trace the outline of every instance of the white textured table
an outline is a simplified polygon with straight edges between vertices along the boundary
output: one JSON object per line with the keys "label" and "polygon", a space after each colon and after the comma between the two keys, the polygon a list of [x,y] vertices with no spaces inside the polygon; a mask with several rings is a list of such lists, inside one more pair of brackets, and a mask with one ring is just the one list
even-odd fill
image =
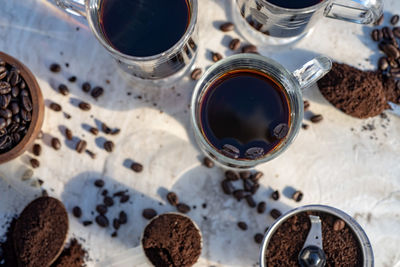
{"label": "white textured table", "polygon": [[[45,181],[43,186],[51,195],[62,199],[69,211],[79,203],[87,217],[102,198],[92,185],[93,180],[100,177],[105,178],[109,188],[128,188],[132,196],[130,203],[124,206],[129,215],[129,224],[120,229],[118,238],[110,238],[111,230],[100,229],[96,224],[86,228],[70,215],[70,235],[85,239],[84,245],[89,251],[91,260],[98,260],[109,254],[138,245],[141,232],[146,223],[141,214],[142,208],[153,207],[160,213],[174,210],[165,201],[165,190],[175,190],[183,201],[198,206],[188,214],[200,225],[204,239],[204,249],[198,266],[252,266],[258,262],[259,247],[253,241],[254,234],[263,231],[271,222],[269,215],[258,215],[246,205],[222,194],[219,184],[222,172],[219,168],[207,169],[200,165],[201,154],[193,143],[190,129],[188,104],[195,83],[186,79],[172,88],[159,89],[127,84],[118,76],[110,57],[90,32],[84,20],[67,15],[44,0],[9,0],[1,2],[0,15],[0,49],[24,62],[37,77],[45,98],[62,104],[64,110],[73,116],[68,121],[62,115],[47,109],[43,129],[45,135],[40,169],[35,170],[34,177]],[[364,121],[346,116],[326,103],[316,87],[306,92],[305,97],[311,101],[311,110],[324,115],[325,121],[301,132],[292,147],[279,158],[258,168],[265,173],[261,188],[256,197],[258,201],[268,198],[272,188],[287,191],[293,187],[306,193],[302,204],[320,203],[335,206],[354,216],[365,229],[371,240],[375,254],[376,266],[400,266],[400,251],[398,247],[400,240],[400,119],[390,115],[385,129],[381,125],[383,121],[380,117]],[[369,28],[358,25],[325,19],[318,25],[313,34],[292,49],[273,53],[261,50],[262,54],[276,59],[292,70],[319,53],[329,55],[335,60],[366,68],[372,68],[377,58],[375,46],[369,38]],[[20,177],[27,168],[31,154],[27,154],[0,167],[5,179],[0,182],[0,226],[11,216],[18,212],[41,191],[30,186],[31,181],[21,182]],[[200,52],[195,66],[205,67],[210,65],[209,50],[219,51],[227,55],[231,53],[226,47],[227,38],[216,27],[229,16],[230,0],[200,0]],[[95,161],[85,154],[79,155],[65,141],[59,152],[48,146],[50,135],[65,140],[59,128],[61,124],[73,130],[74,134],[87,140],[88,148],[98,153]],[[96,140],[81,124],[95,125],[94,118],[109,122],[110,126],[122,128],[121,134],[114,137],[99,135]],[[79,89],[84,80],[106,88],[105,95],[97,102]],[[284,211],[300,205],[283,196],[279,202],[268,201],[268,211],[276,206]],[[127,158],[143,163],[144,173],[136,174],[123,165]],[[52,62],[69,63],[69,68],[63,67],[63,72],[57,75],[50,73],[48,67]],[[89,101],[93,107],[90,112],[82,112],[74,104],[77,98]],[[115,152],[109,154],[100,147],[105,138],[112,139],[116,144]],[[400,13],[399,0],[385,0],[385,10]],[[54,89],[60,83],[67,83],[72,91],[69,97],[62,96]],[[236,224],[239,219],[248,222],[250,230],[239,231]],[[373,131],[362,131],[362,126],[373,122],[377,128]],[[79,81],[74,84],[68,83],[67,78],[75,74]],[[205,210],[200,206],[206,202],[208,206]],[[8,189],[7,180],[15,189]],[[6,230],[0,228],[0,235]],[[139,94],[143,99],[135,99]]]}

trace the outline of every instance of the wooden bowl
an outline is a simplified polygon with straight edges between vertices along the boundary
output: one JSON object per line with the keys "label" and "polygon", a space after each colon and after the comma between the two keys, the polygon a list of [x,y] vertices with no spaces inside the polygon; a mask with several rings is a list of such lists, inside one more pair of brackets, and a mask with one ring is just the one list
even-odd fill
{"label": "wooden bowl", "polygon": [[0,58],[9,64],[16,67],[20,70],[20,74],[25,81],[26,85],[30,92],[32,101],[32,119],[30,125],[26,134],[18,144],[8,152],[0,154],[0,164],[4,163],[16,158],[24,153],[28,149],[31,147],[37,138],[42,126],[44,118],[44,103],[42,94],[39,86],[34,76],[31,72],[26,66],[16,59],[0,51]]}

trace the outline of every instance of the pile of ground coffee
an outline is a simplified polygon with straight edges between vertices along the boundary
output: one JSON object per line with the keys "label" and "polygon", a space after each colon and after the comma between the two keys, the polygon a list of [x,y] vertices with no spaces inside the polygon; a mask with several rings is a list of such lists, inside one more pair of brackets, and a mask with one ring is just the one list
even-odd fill
{"label": "pile of ground coffee", "polygon": [[343,222],[335,216],[326,213],[316,212],[310,213],[301,213],[291,217],[278,228],[272,237],[266,252],[266,261],[268,266],[300,266],[298,263],[298,256],[303,246],[310,229],[311,225],[308,215],[318,215],[321,219],[322,225],[323,249],[326,255],[327,260],[326,267],[345,266],[361,267],[363,263],[360,245],[353,231],[346,225],[337,226],[334,222]]}
{"label": "pile of ground coffee", "polygon": [[201,243],[201,237],[199,231],[194,224],[189,218],[175,214],[164,214],[151,221],[144,231],[142,242],[145,253],[151,262],[158,267],[162,267],[191,266],[196,263],[201,253],[202,246]]}
{"label": "pile of ground coffee", "polygon": [[55,262],[50,266],[53,267],[81,267],[85,265],[85,258],[87,254],[86,250],[83,249],[81,245],[76,239],[72,239],[70,242],[69,246],[66,247]]}
{"label": "pile of ground coffee", "polygon": [[365,118],[377,116],[382,113],[385,109],[389,108],[387,102],[390,101],[397,103],[399,102],[400,91],[396,87],[395,81],[391,78],[384,76],[378,72],[370,71],[363,71],[346,64],[333,63],[332,70],[318,82],[319,89],[323,96],[332,104],[337,108],[349,115],[359,118]]}
{"label": "pile of ground coffee", "polygon": [[60,251],[63,247],[68,230],[68,216],[64,205],[57,199],[50,197],[40,197],[30,203],[23,211],[16,222],[13,234],[15,252],[20,265],[28,267],[47,266],[59,255]]}

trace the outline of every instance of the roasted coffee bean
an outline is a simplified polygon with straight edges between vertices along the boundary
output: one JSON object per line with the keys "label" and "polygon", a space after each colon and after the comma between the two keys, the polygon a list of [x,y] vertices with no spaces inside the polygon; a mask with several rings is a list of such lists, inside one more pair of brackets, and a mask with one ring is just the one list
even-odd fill
{"label": "roasted coffee bean", "polygon": [[233,181],[239,180],[239,176],[236,172],[229,170],[225,172],[225,176],[228,180]]}
{"label": "roasted coffee bean", "polygon": [[249,192],[251,191],[253,186],[253,182],[249,179],[244,179],[243,182],[243,187],[245,191]]}
{"label": "roasted coffee bean", "polygon": [[252,189],[251,187],[250,192],[252,195],[256,194],[256,193],[260,187],[260,184],[253,184]]}
{"label": "roasted coffee bean", "polygon": [[178,211],[185,214],[186,213],[190,212],[191,208],[187,205],[183,203],[179,203],[178,205],[177,203],[177,207],[176,205]]}
{"label": "roasted coffee bean", "polygon": [[264,236],[263,234],[259,233],[257,233],[256,235],[255,233],[254,240],[257,244],[261,244],[263,240]]}
{"label": "roasted coffee bean", "polygon": [[108,194],[108,190],[106,189],[104,189],[101,194],[103,195],[101,196],[107,196]]}
{"label": "roasted coffee bean", "polygon": [[[0,137],[0,149],[4,149],[9,147],[12,141],[11,137],[8,135],[2,135],[4,136]],[[32,162],[31,163],[32,165]]]}
{"label": "roasted coffee bean", "polygon": [[303,193],[301,191],[297,191],[293,193],[292,198],[294,200],[297,202],[300,202],[301,201],[303,197]]}
{"label": "roasted coffee bean", "polygon": [[239,201],[243,199],[246,195],[245,191],[241,189],[233,191],[233,196]]}
{"label": "roasted coffee bean", "polygon": [[240,47],[241,43],[239,39],[235,38],[236,39],[232,39],[229,45],[229,48],[232,50],[238,50]]}
{"label": "roasted coffee bean", "polygon": [[242,53],[258,53],[258,50],[256,46],[251,44],[247,45],[246,44],[243,48],[242,46]]}
{"label": "roasted coffee bean", "polygon": [[177,195],[175,195],[177,194],[173,192],[169,192],[166,197],[168,201],[171,204],[169,205],[175,206],[179,204],[179,199]]}
{"label": "roasted coffee bean", "polygon": [[261,214],[265,212],[266,208],[266,202],[262,201],[264,202],[260,202],[257,206],[257,212]]}
{"label": "roasted coffee bean", "polygon": [[111,134],[112,130],[110,127],[109,127],[104,123],[102,123],[101,127],[103,132],[106,134]]}
{"label": "roasted coffee bean", "polygon": [[232,194],[235,189],[231,182],[228,180],[226,179],[222,181],[221,185],[224,192],[224,193],[229,195]]}
{"label": "roasted coffee bean", "polygon": [[8,82],[2,81],[0,81],[0,94],[3,95],[7,94],[11,92],[11,86]]}
{"label": "roasted coffee bean", "polygon": [[392,25],[396,25],[399,21],[399,15],[394,15],[394,17],[393,15],[390,21],[390,22]]}
{"label": "roasted coffee bean", "polygon": [[11,118],[13,114],[11,110],[7,109],[0,109],[0,116],[5,119],[7,119]]}
{"label": "roasted coffee bean", "polygon": [[246,201],[248,205],[252,208],[256,207],[256,203],[254,199],[251,195],[246,195],[248,196],[245,196]]}
{"label": "roasted coffee bean", "polygon": [[111,235],[112,238],[114,238],[118,236],[118,234],[115,230]]}
{"label": "roasted coffee bean", "polygon": [[56,73],[60,72],[61,70],[61,66],[59,65],[60,64],[54,63],[50,65],[50,71]]}
{"label": "roasted coffee bean", "polygon": [[11,95],[9,94],[5,95],[1,95],[0,98],[0,108],[4,108],[3,109],[7,108],[11,100]]}
{"label": "roasted coffee bean", "polygon": [[249,179],[251,176],[252,175],[250,171],[243,171],[239,172],[239,175],[241,179],[246,180],[244,179]]}
{"label": "roasted coffee bean", "polygon": [[61,147],[61,143],[59,139],[57,138],[52,138],[51,143],[52,147],[56,150],[59,150]]}
{"label": "roasted coffee bean", "polygon": [[271,198],[276,201],[279,200],[280,196],[280,194],[278,190],[274,191],[271,195]]}
{"label": "roasted coffee bean", "polygon": [[309,129],[309,125],[308,124],[304,124],[304,122],[301,127],[303,127],[301,128],[305,130]]}
{"label": "roasted coffee bean", "polygon": [[58,88],[59,92],[63,95],[65,96],[69,94],[69,90],[67,86],[64,84],[60,84]]}
{"label": "roasted coffee bean", "polygon": [[94,223],[91,221],[83,221],[82,223],[85,227],[90,225]]}
{"label": "roasted coffee bean", "polygon": [[240,229],[244,231],[248,229],[248,227],[246,223],[241,221],[242,222],[238,222],[238,224],[237,224]]}
{"label": "roasted coffee bean", "polygon": [[315,115],[311,117],[310,121],[313,123],[318,123],[322,121],[323,120],[323,116],[319,114],[320,115]]}
{"label": "roasted coffee bean", "polygon": [[378,64],[378,68],[383,71],[384,71],[389,67],[389,63],[386,57],[381,57],[379,60]]}
{"label": "roasted coffee bean", "polygon": [[310,106],[310,102],[307,100],[305,100],[303,101],[304,111],[308,110]]}
{"label": "roasted coffee bean", "polygon": [[8,75],[7,79],[7,83],[8,81],[13,88],[15,86],[21,81],[20,72],[18,69],[14,68],[12,68]]}
{"label": "roasted coffee bean", "polygon": [[21,80],[20,84],[19,85],[20,90],[21,89],[25,89],[26,88],[26,84],[24,80]]}
{"label": "roasted coffee bean", "polygon": [[96,206],[96,211],[100,214],[106,214],[108,210],[107,206],[102,204]]}
{"label": "roasted coffee bean", "polygon": [[36,159],[32,158],[31,160],[30,158],[30,163],[32,167],[33,168],[38,168],[40,166],[40,162]]}
{"label": "roasted coffee bean", "polygon": [[23,109],[21,110],[20,111],[20,115],[23,120],[27,122],[30,122],[32,118],[32,117],[31,113]]}
{"label": "roasted coffee bean", "polygon": [[227,22],[225,23],[220,26],[220,30],[224,32],[226,32],[234,30],[234,24],[230,22]]}
{"label": "roasted coffee bean", "polygon": [[97,155],[93,152],[89,150],[86,149],[85,151],[92,159],[96,159],[96,157]]}
{"label": "roasted coffee bean", "polygon": [[118,219],[120,224],[126,224],[128,220],[127,215],[124,211],[122,211],[119,213],[119,217]]}
{"label": "roasted coffee bean", "polygon": [[254,147],[247,149],[245,152],[245,156],[247,159],[254,160],[258,159],[264,156],[264,149],[260,147]]}
{"label": "roasted coffee bean", "polygon": [[379,29],[374,29],[371,34],[371,36],[372,40],[377,41],[381,40],[380,39],[379,32],[380,32]]}
{"label": "roasted coffee bean", "polygon": [[344,229],[345,227],[345,222],[343,220],[339,219],[335,220],[335,221],[333,225],[333,230],[337,232],[338,231],[340,231]]}
{"label": "roasted coffee bean", "polygon": [[113,225],[114,229],[118,230],[120,227],[120,223],[118,219],[114,219],[113,221]]}
{"label": "roasted coffee bean", "polygon": [[395,36],[395,37],[400,38],[400,27],[394,27],[392,31]]}
{"label": "roasted coffee bean", "polygon": [[289,127],[288,124],[284,123],[279,123],[273,130],[273,136],[278,139],[282,139],[286,137],[289,131]]}
{"label": "roasted coffee bean", "polygon": [[18,104],[19,103],[13,102],[10,104],[10,108],[13,115],[15,115],[19,113],[20,112],[20,108]]}
{"label": "roasted coffee bean", "polygon": [[270,212],[271,217],[275,219],[279,218],[282,214],[279,210],[275,209],[272,209]]}
{"label": "roasted coffee bean", "polygon": [[0,80],[4,79],[7,75],[8,74],[7,70],[5,66],[0,66]]}
{"label": "roasted coffee bean", "polygon": [[129,195],[123,195],[122,197],[121,195],[120,202],[121,203],[127,203],[125,202],[129,201],[130,197]]}
{"label": "roasted coffee bean", "polygon": [[384,21],[384,15],[383,14],[375,21],[374,25],[379,26],[380,24],[381,26]]}
{"label": "roasted coffee bean", "polygon": [[383,38],[386,40],[390,41],[392,38],[393,40],[392,36],[393,38],[393,33],[391,29],[388,27],[384,27],[382,28]]}
{"label": "roasted coffee bean", "polygon": [[115,193],[112,195],[115,197],[121,197],[125,195],[125,191],[119,191]]}
{"label": "roasted coffee bean", "polygon": [[390,58],[396,59],[400,57],[400,52],[394,45],[390,44],[387,44],[383,46],[383,49],[386,55]]}
{"label": "roasted coffee bean", "polygon": [[91,90],[91,86],[90,83],[86,82],[85,81],[82,85],[82,91],[86,92],[87,93]]}
{"label": "roasted coffee bean", "polygon": [[104,91],[105,90],[101,87],[98,86],[94,88],[93,89],[91,93],[91,96],[95,99],[97,100],[99,97],[103,95]]}
{"label": "roasted coffee bean", "polygon": [[77,148],[75,148],[78,153],[82,153],[86,148],[87,144],[86,142],[87,141],[81,140],[77,143],[76,147]]}
{"label": "roasted coffee bean", "polygon": [[28,91],[24,89],[24,91],[23,89],[20,93],[21,96],[29,96],[29,92]]}
{"label": "roasted coffee bean", "polygon": [[65,135],[68,140],[72,140],[73,138],[73,134],[71,130],[67,128],[65,130]]}
{"label": "roasted coffee bean", "polygon": [[91,109],[91,105],[89,103],[85,102],[81,101],[83,102],[78,103],[80,104],[78,105],[81,110],[85,111],[89,111]]}
{"label": "roasted coffee bean", "polygon": [[11,136],[12,140],[14,144],[19,143],[19,142],[21,139],[21,135],[18,133],[12,133]]}
{"label": "roasted coffee bean", "polygon": [[400,78],[400,68],[392,68],[390,71],[391,76],[395,78]]}
{"label": "roasted coffee bean", "polygon": [[252,175],[250,178],[254,183],[258,183],[258,181],[262,178],[264,174],[262,172],[258,171],[253,174]]}
{"label": "roasted coffee bean", "polygon": [[135,162],[131,164],[131,169],[135,172],[139,173],[143,171],[143,165],[139,163]]}
{"label": "roasted coffee bean", "polygon": [[89,131],[94,135],[98,135],[99,131],[97,128],[91,127]]}
{"label": "roasted coffee bean", "polygon": [[76,82],[77,78],[76,76],[72,76],[68,78],[68,81],[74,83],[72,82]]}
{"label": "roasted coffee bean", "polygon": [[54,103],[51,103],[49,107],[54,111],[59,112],[63,109],[62,108],[59,104],[52,102]]}
{"label": "roasted coffee bean", "polygon": [[17,98],[20,92],[20,89],[17,87],[12,87],[11,92],[12,97]]}
{"label": "roasted coffee bean", "polygon": [[191,74],[191,79],[194,80],[199,80],[202,74],[202,70],[199,68],[197,68],[193,70]]}
{"label": "roasted coffee bean", "polygon": [[114,205],[114,201],[111,197],[105,196],[103,200],[103,203],[107,206],[109,207]]}
{"label": "roasted coffee bean", "polygon": [[98,180],[95,180],[94,184],[95,186],[100,188],[104,186],[105,184],[104,180],[100,179],[96,179]]}
{"label": "roasted coffee bean", "polygon": [[76,206],[72,209],[72,211],[73,215],[77,218],[80,218],[82,215],[82,211],[80,207]]}
{"label": "roasted coffee bean", "polygon": [[399,66],[399,65],[396,60],[392,59],[389,59],[389,66],[392,68],[398,68]]}
{"label": "roasted coffee bean", "polygon": [[157,216],[157,212],[153,209],[151,208],[147,208],[143,210],[142,215],[144,218],[150,220],[156,216]]}
{"label": "roasted coffee bean", "polygon": [[240,153],[239,149],[234,146],[229,144],[224,144],[222,148],[221,153],[230,158],[237,159],[239,157]]}
{"label": "roasted coffee bean", "polygon": [[217,62],[223,58],[223,57],[220,53],[216,52],[212,52],[212,58],[213,62]]}
{"label": "roasted coffee bean", "polygon": [[107,217],[103,215],[100,215],[96,216],[95,220],[97,224],[101,227],[104,227],[102,228],[108,227],[109,223],[109,221]]}
{"label": "roasted coffee bean", "polygon": [[41,154],[42,149],[40,144],[34,144],[33,148],[32,150],[34,155],[36,156],[40,156]]}
{"label": "roasted coffee bean", "polygon": [[214,167],[214,163],[210,158],[206,157],[204,157],[203,161],[203,165],[207,167],[207,168],[211,168]]}

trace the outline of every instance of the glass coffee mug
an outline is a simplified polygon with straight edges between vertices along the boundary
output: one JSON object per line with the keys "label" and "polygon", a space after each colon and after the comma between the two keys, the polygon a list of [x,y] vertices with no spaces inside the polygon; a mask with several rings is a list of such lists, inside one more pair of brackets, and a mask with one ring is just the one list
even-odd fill
{"label": "glass coffee mug", "polygon": [[374,22],[382,15],[383,5],[382,0],[293,0],[235,0],[237,5],[233,5],[233,12],[240,32],[250,41],[254,42],[261,45],[281,45],[293,43],[299,40],[311,32],[314,26],[323,16],[336,19],[363,24],[369,24]]}
{"label": "glass coffee mug", "polygon": [[326,74],[331,68],[332,64],[329,58],[322,56],[317,57],[292,73],[273,60],[256,54],[239,54],[223,59],[209,68],[198,82],[192,97],[191,108],[191,121],[196,141],[204,154],[223,166],[235,168],[250,168],[274,159],[285,151],[295,138],[302,124],[303,116],[303,106],[302,89],[308,87]]}
{"label": "glass coffee mug", "polygon": [[[86,17],[92,31],[98,40],[114,58],[125,76],[135,81],[138,80],[155,82],[163,80],[162,82],[174,81],[183,75],[191,66],[197,54],[198,46],[197,20],[198,4],[198,0],[181,0],[187,5],[188,19],[186,30],[178,41],[171,47],[165,51],[154,54],[142,56],[133,56],[122,52],[115,48],[113,44],[108,39],[102,26],[102,14],[104,8],[110,8],[103,3],[108,0],[55,0],[57,5],[70,13]],[[144,20],[143,14],[139,14],[143,16],[135,22],[145,25],[150,22]],[[150,8],[146,7],[146,3],[138,4],[141,9],[147,9],[148,13]],[[123,30],[123,24],[120,28],[113,26],[118,31]],[[160,40],[154,37],[155,46]],[[115,4],[119,1],[113,0],[111,4]],[[150,16],[146,19],[155,19]],[[126,3],[126,1],[121,1],[121,3]]]}

